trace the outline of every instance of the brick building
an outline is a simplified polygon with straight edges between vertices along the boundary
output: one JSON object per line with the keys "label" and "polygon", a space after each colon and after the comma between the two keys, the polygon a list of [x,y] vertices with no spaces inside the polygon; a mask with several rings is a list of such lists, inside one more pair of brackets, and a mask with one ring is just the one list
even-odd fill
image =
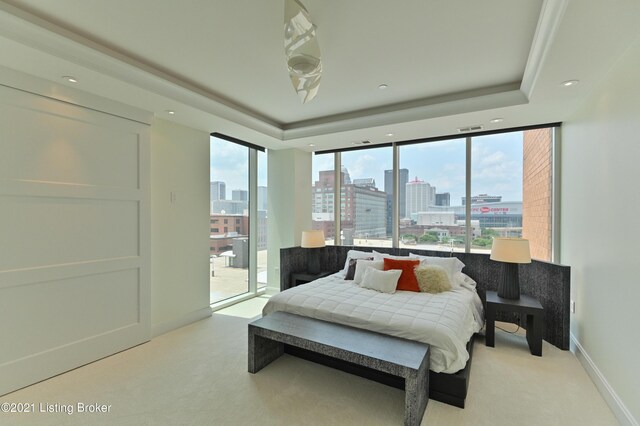
{"label": "brick building", "polygon": [[[354,180],[352,184],[347,170],[343,168],[341,172],[341,229],[357,238],[386,237],[387,205],[386,193],[377,189],[374,180],[370,178]],[[314,183],[312,197],[313,229],[324,229],[326,239],[335,238],[335,229],[333,225],[334,203],[334,170],[319,171],[319,179]]]}
{"label": "brick building", "polygon": [[529,240],[530,244],[531,256],[536,259],[551,260],[552,234],[552,128],[525,131],[523,139],[523,208],[522,212],[523,218],[523,237]]}

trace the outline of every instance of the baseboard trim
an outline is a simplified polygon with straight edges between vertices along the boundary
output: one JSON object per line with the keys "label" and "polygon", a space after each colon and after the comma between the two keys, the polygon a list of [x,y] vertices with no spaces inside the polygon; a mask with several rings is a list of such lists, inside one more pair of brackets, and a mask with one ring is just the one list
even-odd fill
{"label": "baseboard trim", "polygon": [[209,306],[201,309],[194,311],[173,320],[168,321],[152,325],[152,338],[156,337],[184,326],[203,319],[212,316],[212,310]]}
{"label": "baseboard trim", "polygon": [[611,386],[580,343],[572,333],[570,333],[571,350],[576,356],[588,374],[598,390],[622,426],[639,426],[639,424]]}

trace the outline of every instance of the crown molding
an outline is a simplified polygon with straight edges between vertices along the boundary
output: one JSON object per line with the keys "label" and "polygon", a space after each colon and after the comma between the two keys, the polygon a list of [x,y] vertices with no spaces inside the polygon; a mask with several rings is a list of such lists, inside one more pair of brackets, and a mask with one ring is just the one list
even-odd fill
{"label": "crown molding", "polygon": [[479,89],[357,111],[286,124],[275,122],[260,114],[158,68],[99,43],[9,4],[0,1],[0,35],[41,52],[46,53],[154,94],[159,95],[252,130],[279,141],[285,141],[387,125],[412,122],[448,116],[527,104],[563,16],[568,0],[544,0],[522,81],[493,87]]}
{"label": "crown molding", "polygon": [[254,112],[233,103],[201,88],[142,62],[20,9],[0,1],[0,35],[22,44],[56,56],[89,69],[160,95],[167,97],[244,126],[282,141],[282,131],[278,124]]}
{"label": "crown molding", "polygon": [[529,100],[530,99],[545,61],[554,41],[561,22],[567,7],[569,0],[544,0],[529,54],[522,80],[521,90]]}
{"label": "crown molding", "polygon": [[521,83],[511,83],[511,84],[481,89],[432,98],[418,100],[406,103],[387,106],[293,124],[284,130],[284,141],[289,140],[380,126],[428,119],[519,105],[528,103],[528,99],[519,88]]}

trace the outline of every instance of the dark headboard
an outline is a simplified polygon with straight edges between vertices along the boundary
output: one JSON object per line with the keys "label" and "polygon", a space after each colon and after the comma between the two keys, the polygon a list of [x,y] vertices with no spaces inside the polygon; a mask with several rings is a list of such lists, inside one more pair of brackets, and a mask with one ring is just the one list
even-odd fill
{"label": "dark headboard", "polygon": [[[529,264],[523,264],[519,266],[520,293],[536,297],[545,309],[545,328],[544,339],[562,350],[569,350],[570,285],[570,267],[541,261],[534,260]],[[305,249],[298,247],[280,249],[280,260],[281,290],[291,288],[291,273],[307,271],[308,257],[312,252],[314,256],[319,256],[323,271],[336,272],[343,268],[348,251],[352,249],[363,251],[375,251],[397,255],[407,255],[411,252],[422,255],[448,257],[453,254],[446,252],[413,249],[337,246],[328,246],[317,249]],[[491,261],[488,254],[468,253],[452,253],[466,265],[463,271],[477,282],[477,291],[483,301],[487,290],[497,290],[498,278],[501,271],[499,262]],[[514,323],[514,317],[500,314],[497,319]]]}

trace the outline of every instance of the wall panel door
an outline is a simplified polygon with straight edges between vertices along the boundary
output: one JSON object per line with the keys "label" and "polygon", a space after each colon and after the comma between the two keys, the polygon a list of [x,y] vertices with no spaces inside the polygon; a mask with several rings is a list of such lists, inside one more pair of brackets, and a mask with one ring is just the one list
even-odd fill
{"label": "wall panel door", "polygon": [[6,87],[0,85],[0,343],[0,395],[17,389],[150,340],[149,131],[147,125],[82,107]]}

